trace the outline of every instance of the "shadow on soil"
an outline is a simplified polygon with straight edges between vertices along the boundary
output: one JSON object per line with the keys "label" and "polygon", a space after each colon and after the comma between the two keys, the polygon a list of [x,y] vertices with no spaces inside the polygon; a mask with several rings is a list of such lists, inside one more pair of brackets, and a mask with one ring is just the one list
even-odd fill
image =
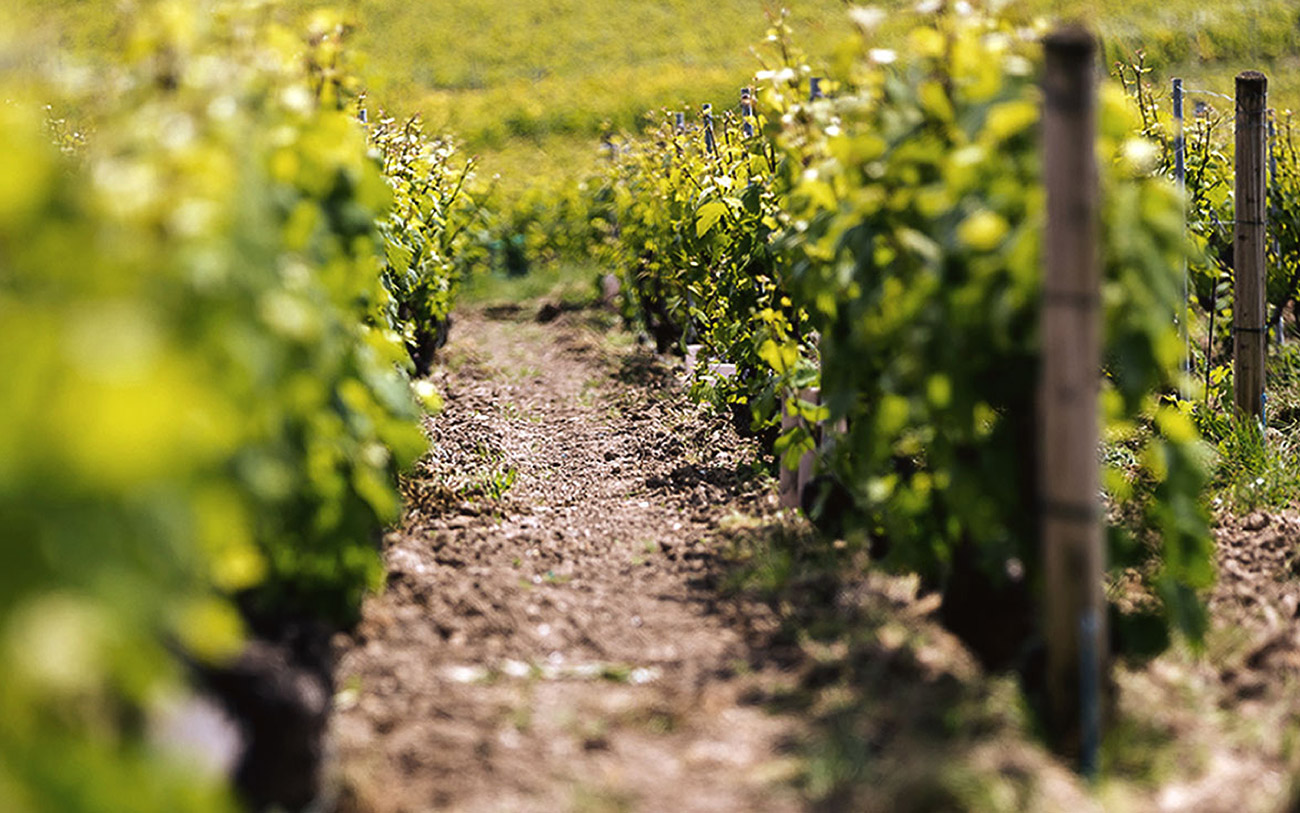
{"label": "shadow on soil", "polygon": [[806,765],[798,781],[812,811],[887,811],[1024,810],[1030,805],[1043,758],[1025,744],[1026,716],[1013,678],[988,677],[981,672],[973,657],[931,617],[938,607],[937,595],[917,595],[916,579],[888,576],[868,568],[866,551],[854,545],[826,540],[800,521],[786,520],[728,530],[727,551],[719,562],[722,591],[734,600],[763,602],[774,610],[780,622],[776,629],[746,629],[754,670],[775,664],[798,676],[792,687],[755,699],[777,712],[797,715],[812,723],[810,736],[794,747]]}
{"label": "shadow on soil", "polygon": [[615,379],[624,384],[643,387],[650,391],[657,391],[676,388],[678,384],[677,373],[664,362],[662,357],[646,349],[639,352],[631,353],[623,356],[614,375]]}

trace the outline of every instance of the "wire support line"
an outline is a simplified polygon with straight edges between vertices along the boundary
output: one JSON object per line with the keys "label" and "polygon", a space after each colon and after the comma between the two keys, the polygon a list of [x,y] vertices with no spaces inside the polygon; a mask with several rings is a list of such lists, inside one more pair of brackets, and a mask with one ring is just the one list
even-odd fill
{"label": "wire support line", "polygon": [[1228,219],[1227,220],[1205,221],[1187,221],[1186,227],[1198,227],[1213,226],[1217,227],[1224,226],[1234,226],[1239,223],[1243,225],[1260,225],[1269,226],[1269,222],[1252,221]]}
{"label": "wire support line", "polygon": [[1235,102],[1235,97],[1213,91],[1193,88],[1183,88],[1183,94],[1198,94],[1212,96]]}

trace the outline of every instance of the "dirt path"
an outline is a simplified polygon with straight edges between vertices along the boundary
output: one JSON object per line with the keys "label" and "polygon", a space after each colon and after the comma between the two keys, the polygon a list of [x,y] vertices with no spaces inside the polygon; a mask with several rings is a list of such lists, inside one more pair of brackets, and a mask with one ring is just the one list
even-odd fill
{"label": "dirt path", "polygon": [[818,538],[803,523],[779,517],[755,445],[686,400],[673,370],[608,331],[593,312],[570,312],[539,325],[532,309],[462,314],[434,379],[447,407],[428,423],[432,449],[406,486],[407,514],[385,543],[389,590],[367,601],[356,633],[337,642],[336,706],[331,735],[344,813],[415,811],[1086,811],[1091,810],[1280,811],[1300,797],[1294,732],[1300,728],[1299,514],[1284,512],[1223,519],[1217,532],[1220,580],[1208,598],[1214,622],[1207,652],[1196,655],[1179,646],[1149,664],[1116,664],[1122,722],[1106,753],[1108,780],[1091,790],[1037,742],[1013,677],[987,674],[935,618],[937,595],[918,595],[915,578],[885,576],[845,542]]}
{"label": "dirt path", "polygon": [[673,386],[675,374],[631,347],[613,351],[586,314],[565,314],[548,325],[535,324],[532,311],[462,315],[435,379],[447,406],[429,425],[433,450],[407,487],[407,517],[385,543],[390,587],[365,605],[362,625],[342,646],[333,739],[343,777],[344,809],[367,811],[562,811],[566,810],[779,811],[798,809],[798,801],[785,782],[794,759],[784,753],[797,734],[791,719],[770,715],[756,701],[784,677],[754,660],[744,632],[775,625],[759,604],[745,609],[718,600],[714,531],[740,512],[771,511],[766,481],[750,473],[756,450],[723,424],[703,418]]}

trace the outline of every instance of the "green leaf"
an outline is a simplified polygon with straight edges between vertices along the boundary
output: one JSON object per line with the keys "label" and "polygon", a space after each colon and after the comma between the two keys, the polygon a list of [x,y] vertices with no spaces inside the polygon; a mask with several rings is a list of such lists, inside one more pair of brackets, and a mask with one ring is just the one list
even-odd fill
{"label": "green leaf", "polygon": [[727,212],[727,208],[724,203],[714,200],[705,203],[696,210],[696,237],[701,238],[711,231]]}
{"label": "green leaf", "polygon": [[793,369],[799,354],[798,347],[792,343],[779,344],[769,337],[758,348],[759,357],[778,373],[783,375]]}

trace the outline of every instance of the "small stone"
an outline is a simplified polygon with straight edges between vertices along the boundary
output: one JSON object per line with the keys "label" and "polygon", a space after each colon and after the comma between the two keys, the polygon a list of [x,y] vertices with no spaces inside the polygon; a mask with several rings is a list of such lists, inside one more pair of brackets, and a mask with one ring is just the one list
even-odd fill
{"label": "small stone", "polygon": [[1295,594],[1286,594],[1281,599],[1281,605],[1286,615],[1292,618],[1300,617],[1300,601]]}
{"label": "small stone", "polygon": [[476,665],[452,665],[444,669],[444,675],[449,679],[458,683],[471,683],[478,682],[486,678],[488,674],[484,667]]}
{"label": "small stone", "polygon": [[502,673],[514,678],[527,678],[531,673],[531,668],[527,663],[520,661],[511,659],[507,659],[502,665],[501,669]]}
{"label": "small stone", "polygon": [[1257,511],[1252,513],[1245,518],[1242,527],[1248,531],[1259,531],[1266,527],[1269,523],[1270,518],[1266,513]]}

